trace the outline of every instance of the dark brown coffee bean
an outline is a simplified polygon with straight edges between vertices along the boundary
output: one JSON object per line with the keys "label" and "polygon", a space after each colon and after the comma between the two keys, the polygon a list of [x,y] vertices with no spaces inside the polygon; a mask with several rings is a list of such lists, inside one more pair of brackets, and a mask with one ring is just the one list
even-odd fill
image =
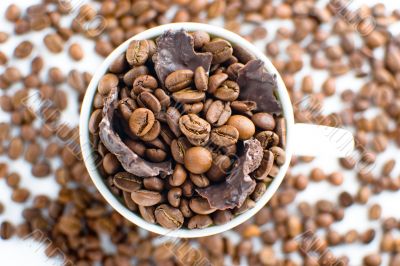
{"label": "dark brown coffee bean", "polygon": [[226,71],[230,80],[237,80],[239,70],[243,68],[244,66],[243,64],[239,63],[234,63],[230,65],[229,66]]}
{"label": "dark brown coffee bean", "polygon": [[187,173],[184,167],[180,164],[176,164],[172,176],[170,176],[169,180],[169,184],[176,187],[180,186],[185,182],[187,177]]}
{"label": "dark brown coffee bean", "polygon": [[212,162],[212,157],[211,153],[208,149],[201,147],[192,147],[188,149],[187,149],[184,156],[184,162],[185,168],[189,170],[191,173],[198,174],[202,174],[206,172],[210,169]]}
{"label": "dark brown coffee bean", "polygon": [[167,198],[168,196],[168,201],[172,207],[178,208],[179,207],[182,195],[182,189],[180,188],[173,188],[169,190],[168,193]]}
{"label": "dark brown coffee bean", "polygon": [[193,38],[194,43],[194,47],[195,49],[199,49],[203,47],[206,43],[210,42],[210,36],[207,32],[203,31],[196,31],[192,33],[191,34]]}
{"label": "dark brown coffee bean", "polygon": [[22,188],[18,188],[14,190],[11,197],[14,202],[18,203],[22,203],[27,201],[30,195],[30,194],[29,190]]}
{"label": "dark brown coffee bean", "polygon": [[106,172],[106,173],[111,175],[116,173],[119,169],[121,167],[120,163],[114,154],[110,153],[109,153],[105,155],[103,159],[103,167]]}
{"label": "dark brown coffee bean", "polygon": [[195,114],[190,114],[182,116],[179,120],[179,127],[181,132],[188,138],[189,142],[193,144],[194,145],[201,145],[207,142],[209,138],[209,134],[211,130],[211,127],[209,123]]}
{"label": "dark brown coffee bean", "polygon": [[180,129],[179,123],[181,116],[179,110],[174,107],[169,107],[167,110],[167,123],[172,132],[174,133],[176,137],[179,137],[182,133]]}
{"label": "dark brown coffee bean", "polygon": [[210,183],[209,179],[204,175],[202,174],[196,174],[190,173],[190,179],[193,183],[195,185],[200,188],[202,188],[207,187]]}
{"label": "dark brown coffee bean", "polygon": [[149,56],[149,45],[147,41],[145,40],[133,40],[130,44],[126,52],[126,57],[127,61],[130,65],[139,66],[145,64]]}
{"label": "dark brown coffee bean", "polygon": [[253,174],[254,178],[258,180],[266,180],[273,166],[274,160],[274,155],[271,151],[265,150],[263,152],[263,158],[261,163],[259,167]]}
{"label": "dark brown coffee bean", "polygon": [[263,130],[273,130],[275,127],[275,121],[273,116],[267,113],[255,113],[251,118],[254,124],[258,127]]}
{"label": "dark brown coffee bean", "polygon": [[102,111],[101,109],[97,109],[92,113],[90,118],[89,121],[89,132],[92,134],[98,134],[99,129],[99,125],[102,119]]}
{"label": "dark brown coffee bean", "polygon": [[234,217],[230,210],[218,210],[212,214],[214,223],[217,225],[220,225],[225,224],[232,220]]}
{"label": "dark brown coffee bean", "polygon": [[215,145],[223,147],[230,146],[236,144],[239,138],[239,134],[238,130],[234,127],[229,125],[225,125],[217,128],[213,128],[211,132],[210,139]]}
{"label": "dark brown coffee bean", "polygon": [[161,131],[161,125],[159,121],[155,120],[154,125],[152,127],[144,136],[140,137],[140,139],[146,142],[150,142],[153,141],[158,138],[159,135]]}
{"label": "dark brown coffee bean", "polygon": [[248,198],[247,198],[243,204],[239,208],[235,208],[233,211],[234,216],[235,215],[239,215],[254,207],[255,206],[255,202],[252,200]]}
{"label": "dark brown coffee bean", "polygon": [[137,101],[140,106],[151,110],[153,113],[157,113],[161,111],[161,105],[159,101],[152,93],[148,92],[143,92],[138,95]]}
{"label": "dark brown coffee bean", "polygon": [[191,145],[188,140],[184,137],[179,137],[181,138],[175,139],[173,140],[171,144],[171,152],[172,156],[177,163],[183,164],[184,162],[184,157],[186,150],[190,148],[192,146]]}
{"label": "dark brown coffee bean", "polygon": [[210,42],[206,43],[202,48],[203,51],[212,53],[213,57],[212,64],[217,64],[222,63],[227,60],[231,57],[233,53],[233,49],[231,44],[227,41],[222,39],[215,39]]}
{"label": "dark brown coffee bean", "polygon": [[256,202],[261,199],[262,195],[263,196],[267,189],[267,185],[266,184],[262,182],[258,182],[253,192],[250,196],[250,198]]}
{"label": "dark brown coffee bean", "polygon": [[273,147],[269,150],[274,154],[274,162],[279,166],[283,165],[285,163],[286,159],[286,155],[285,151],[281,148],[277,146]]}
{"label": "dark brown coffee bean", "polygon": [[227,122],[227,126],[228,125],[235,127],[238,130],[239,134],[239,139],[244,140],[249,139],[254,135],[255,131],[255,127],[252,121],[248,118],[244,116],[240,115],[232,115]]}
{"label": "dark brown coffee bean", "polygon": [[210,214],[216,211],[216,209],[211,207],[206,199],[205,199],[198,197],[196,198],[192,198],[189,203],[190,208],[194,213],[205,215]]}
{"label": "dark brown coffee bean", "polygon": [[145,65],[140,65],[142,66],[134,66],[132,69],[125,73],[124,77],[123,75],[123,80],[126,85],[130,87],[138,77],[143,75],[147,75],[149,74],[149,70],[148,69]]}
{"label": "dark brown coffee bean", "polygon": [[194,75],[193,71],[189,69],[184,69],[186,70],[179,70],[175,71],[168,75],[165,81],[165,87],[171,92],[176,92],[178,91],[186,88],[192,83]]}
{"label": "dark brown coffee bean", "polygon": [[208,122],[215,126],[221,126],[225,124],[228,120],[232,113],[229,102],[227,102],[223,103],[223,102],[219,100],[212,102],[208,109],[206,113],[206,118]]}
{"label": "dark brown coffee bean", "polygon": [[142,218],[146,221],[150,223],[155,224],[156,222],[155,213],[154,215],[155,209],[155,207],[153,206],[146,207],[146,206],[139,205],[138,208],[139,208],[139,212]]}
{"label": "dark brown coffee bean", "polygon": [[64,46],[64,42],[63,40],[58,34],[54,33],[54,34],[47,34],[43,40],[45,45],[50,52],[55,53],[61,53],[63,50]]}
{"label": "dark brown coffee bean", "polygon": [[194,90],[190,88],[186,88],[173,93],[172,96],[172,97],[175,101],[179,103],[186,104],[196,103],[204,100],[205,96],[205,93],[197,90]]}
{"label": "dark brown coffee bean", "polygon": [[233,81],[227,80],[222,83],[220,87],[217,88],[214,94],[215,97],[221,100],[226,101],[234,101],[238,98],[240,89],[238,84],[237,83]]}
{"label": "dark brown coffee bean", "polygon": [[124,202],[127,208],[132,211],[138,211],[138,205],[134,202],[133,201],[131,198],[131,193],[129,192],[123,191],[123,194]]}
{"label": "dark brown coffee bean", "polygon": [[24,159],[29,162],[32,163],[34,163],[39,159],[42,152],[42,148],[41,147],[38,143],[34,142],[30,144],[29,144],[26,149]]}
{"label": "dark brown coffee bean", "polygon": [[19,174],[14,172],[6,176],[6,182],[9,187],[13,188],[17,188],[19,185],[21,178]]}
{"label": "dark brown coffee bean", "polygon": [[159,88],[155,90],[154,95],[156,96],[160,103],[163,110],[165,110],[169,107],[171,103],[170,98],[166,93],[165,91]]}
{"label": "dark brown coffee bean", "polygon": [[151,110],[144,108],[139,108],[134,110],[130,118],[129,119],[129,127],[132,133],[136,135],[137,136],[142,137],[150,131],[153,126],[155,122],[155,118],[153,113]]}
{"label": "dark brown coffee bean", "polygon": [[141,188],[142,182],[141,178],[138,177],[130,173],[126,172],[119,172],[114,176],[113,180],[113,184],[120,189],[124,191],[131,192],[138,190]]}
{"label": "dark brown coffee bean", "polygon": [[197,114],[201,112],[203,110],[203,106],[204,106],[202,102],[196,102],[198,103],[190,104],[184,104],[183,107],[183,113],[190,113]]}
{"label": "dark brown coffee bean", "polygon": [[219,74],[215,74],[211,76],[210,77],[208,83],[208,93],[213,94],[214,94],[218,87],[219,88],[222,84],[222,83],[226,81],[228,79],[228,75],[224,73],[217,73]]}
{"label": "dark brown coffee bean", "polygon": [[158,87],[158,83],[156,79],[153,76],[149,75],[141,75],[136,78],[133,83],[133,88],[135,91],[135,88],[142,88],[147,89],[154,90]]}
{"label": "dark brown coffee bean", "polygon": [[190,209],[189,205],[189,201],[187,199],[183,198],[182,198],[180,202],[180,204],[179,208],[185,218],[189,218],[193,216],[193,212]]}
{"label": "dark brown coffee bean", "polygon": [[118,85],[119,81],[117,76],[113,74],[107,74],[103,76],[99,82],[98,87],[98,92],[102,95],[106,96],[110,93],[111,89],[116,88]]}
{"label": "dark brown coffee bean", "polygon": [[153,206],[159,203],[159,201],[160,203],[162,198],[160,193],[158,192],[146,190],[136,190],[131,193],[131,197],[134,202],[140,206],[146,206],[144,207]]}
{"label": "dark brown coffee bean", "polygon": [[211,218],[207,215],[195,215],[189,219],[188,226],[189,229],[201,229],[206,228],[212,225],[213,222]]}
{"label": "dark brown coffee bean", "polygon": [[140,142],[132,140],[126,140],[125,143],[129,148],[139,156],[142,157],[144,157],[146,149],[145,145]]}
{"label": "dark brown coffee bean", "polygon": [[208,87],[208,76],[206,72],[203,67],[202,68],[201,66],[197,68],[194,73],[194,81],[196,89],[200,91],[207,91]]}
{"label": "dark brown coffee bean", "polygon": [[172,207],[166,204],[162,204],[156,208],[155,213],[156,220],[159,224],[165,228],[172,229],[177,229],[183,226],[184,218],[182,214],[179,209],[175,208]]}
{"label": "dark brown coffee bean", "polygon": [[145,154],[148,159],[153,162],[161,162],[165,161],[167,157],[167,153],[164,150],[156,148],[149,148],[151,149],[146,149]]}
{"label": "dark brown coffee bean", "polygon": [[217,155],[214,159],[210,168],[206,175],[208,179],[214,182],[220,182],[227,174],[231,166],[231,160],[228,156],[224,155]]}
{"label": "dark brown coffee bean", "polygon": [[277,134],[272,131],[261,131],[256,135],[256,139],[260,141],[261,144],[264,149],[268,149],[279,144],[279,138]]}
{"label": "dark brown coffee bean", "polygon": [[118,102],[118,109],[123,118],[127,121],[128,121],[134,110],[138,108],[137,104],[136,103],[132,98],[126,97],[125,97]]}
{"label": "dark brown coffee bean", "polygon": [[15,232],[15,228],[14,225],[7,221],[3,221],[0,226],[0,235],[1,239],[5,240],[9,239],[13,236]]}
{"label": "dark brown coffee bean", "polygon": [[161,192],[164,188],[164,181],[161,179],[157,177],[148,177],[143,179],[143,183],[144,187],[148,190],[157,191]]}

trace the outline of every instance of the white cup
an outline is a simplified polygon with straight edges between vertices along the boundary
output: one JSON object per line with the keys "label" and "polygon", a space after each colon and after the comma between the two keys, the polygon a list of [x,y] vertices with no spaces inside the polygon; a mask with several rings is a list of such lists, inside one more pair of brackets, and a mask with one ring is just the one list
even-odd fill
{"label": "white cup", "polygon": [[[145,31],[129,39],[112,52],[98,68],[87,89],[82,106],[80,120],[80,140],[83,160],[96,187],[109,204],[124,217],[138,226],[158,234],[174,237],[189,238],[210,236],[226,231],[246,221],[254,215],[269,201],[280,185],[286,173],[293,154],[297,155],[343,157],[349,155],[355,146],[352,134],[346,130],[336,128],[306,124],[295,124],[292,104],[284,83],[278,72],[267,57],[252,44],[238,35],[222,28],[206,24],[184,22],[162,25]],[[220,37],[241,46],[251,52],[259,59],[263,61],[268,72],[276,75],[278,96],[283,108],[283,113],[286,120],[287,133],[286,158],[285,164],[281,166],[278,174],[269,185],[266,191],[253,208],[237,216],[227,223],[222,225],[215,225],[202,229],[179,229],[171,231],[156,224],[149,223],[130,210],[113,195],[105,183],[104,179],[97,170],[93,149],[90,143],[88,124],[92,109],[93,98],[97,90],[97,85],[102,76],[106,73],[110,65],[116,58],[127,50],[129,43],[133,40],[154,39],[167,30],[178,30],[183,28],[187,31],[196,31],[200,30],[208,32],[212,37]]]}

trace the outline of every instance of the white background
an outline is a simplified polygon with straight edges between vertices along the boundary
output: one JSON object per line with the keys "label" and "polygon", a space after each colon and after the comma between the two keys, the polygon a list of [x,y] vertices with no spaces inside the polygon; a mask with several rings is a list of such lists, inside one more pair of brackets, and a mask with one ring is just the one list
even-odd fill
{"label": "white background", "polygon": [[[34,54],[41,54],[47,63],[46,67],[59,66],[66,74],[73,68],[94,72],[101,59],[93,52],[94,43],[83,38],[74,36],[69,42],[78,42],[84,47],[85,57],[79,64],[68,59],[67,53],[56,55],[49,53],[43,45],[42,37],[51,30],[46,30],[42,32],[10,38],[8,42],[0,45],[0,50],[6,53],[11,58],[14,46],[23,40],[29,40],[35,43]],[[342,233],[354,228],[361,232],[369,228],[375,228],[379,232],[374,241],[368,245],[354,244],[331,249],[337,255],[345,254],[350,257],[351,265],[358,266],[364,254],[378,250],[380,236],[380,226],[378,222],[370,222],[367,218],[367,208],[358,206],[355,204],[346,210],[344,221],[333,225],[334,229]],[[14,238],[7,241],[0,240],[0,265],[59,265],[60,261],[50,260],[42,253],[47,243],[36,244],[31,241]],[[300,194],[297,198],[297,202],[305,200],[313,203],[318,199],[336,200],[339,193],[345,190],[353,194],[357,191],[358,186],[354,171],[344,171],[346,177],[343,185],[335,188],[324,182],[309,185],[306,192]],[[16,171],[22,176],[21,187],[26,187],[33,191],[33,195],[46,194],[54,197],[57,193],[58,187],[52,178],[40,180],[33,178],[30,173],[30,167],[21,159],[10,163],[10,171]],[[17,223],[22,221],[21,213],[23,205],[13,203],[10,199],[11,191],[6,185],[4,180],[0,180],[0,200],[6,207],[4,215],[0,215],[0,221],[7,220]],[[400,193],[391,193],[385,192],[377,196],[373,196],[368,203],[368,207],[374,203],[380,203],[383,207],[383,217],[393,216],[399,218]],[[308,173],[313,166],[321,166],[327,173],[340,169],[336,160],[325,158],[319,158],[311,164],[294,168],[293,173]],[[78,120],[77,105],[77,94],[66,86],[61,87],[67,92],[70,98],[68,110],[64,112],[63,118],[75,126]],[[0,30],[12,34],[13,26],[2,18],[6,7],[11,3],[16,3],[20,6],[27,6],[39,2],[34,0],[17,1],[1,0],[0,9]],[[350,74],[338,79],[338,92],[348,88],[357,90],[365,80],[352,78]],[[393,143],[390,147],[378,161],[378,166],[373,170],[378,173],[380,169],[380,164],[386,158],[394,158],[400,153]],[[326,113],[344,108],[334,96],[326,101]],[[269,31],[268,40],[273,36],[273,31],[281,25],[291,25],[286,22],[271,21],[264,24]],[[18,66],[26,75],[29,68],[29,62],[11,59],[10,65]],[[389,0],[381,1],[369,0],[367,4],[384,3],[389,10],[398,7],[398,1]],[[326,77],[326,73],[313,70],[312,75],[317,84],[321,84]],[[255,43],[260,49],[264,50],[266,41],[260,41]],[[7,121],[8,117],[0,111],[0,121]],[[353,2],[352,7],[356,7],[365,1],[357,0]],[[301,71],[301,75],[308,73],[310,69],[306,67]],[[393,26],[393,31],[399,33],[400,25]],[[397,178],[400,168],[398,164],[394,172]],[[0,156],[0,162],[7,161],[6,156]],[[212,24],[221,25],[221,21],[213,21]],[[20,88],[21,85],[16,85],[10,91]],[[387,257],[384,256],[384,265],[388,263]],[[319,1],[318,5],[322,5],[327,1]],[[0,66],[0,73],[5,69]],[[59,162],[52,162],[56,167]]]}

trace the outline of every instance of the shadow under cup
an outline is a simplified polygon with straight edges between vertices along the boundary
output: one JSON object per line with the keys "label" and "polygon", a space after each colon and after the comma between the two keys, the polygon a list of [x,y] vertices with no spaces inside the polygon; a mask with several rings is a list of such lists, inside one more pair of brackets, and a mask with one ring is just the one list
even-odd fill
{"label": "shadow under cup", "polygon": [[[160,26],[147,30],[129,39],[112,52],[99,67],[95,73],[87,89],[82,105],[80,119],[80,140],[82,152],[82,156],[91,178],[96,187],[109,204],[124,217],[138,226],[155,233],[162,235],[173,237],[189,238],[204,237],[224,232],[246,221],[258,212],[270,199],[276,191],[281,183],[287,171],[292,155],[292,140],[290,136],[294,123],[293,110],[287,90],[278,72],[266,56],[253,45],[249,42],[238,35],[222,28],[206,24],[194,23],[174,23]],[[91,140],[88,126],[92,108],[93,101],[97,90],[97,85],[115,59],[126,51],[131,41],[136,40],[154,39],[161,35],[164,31],[171,30],[179,30],[183,29],[190,32],[200,30],[208,32],[212,37],[220,37],[230,42],[240,46],[252,52],[256,57],[264,62],[265,67],[268,72],[276,75],[277,87],[277,96],[282,106],[287,130],[286,136],[287,142],[285,149],[286,155],[286,161],[280,168],[278,174],[268,186],[266,191],[263,195],[256,203],[254,207],[235,217],[230,221],[222,225],[215,225],[202,229],[184,229],[170,230],[155,224],[149,223],[126,207],[117,197],[113,195],[97,168],[99,161],[91,144]]]}

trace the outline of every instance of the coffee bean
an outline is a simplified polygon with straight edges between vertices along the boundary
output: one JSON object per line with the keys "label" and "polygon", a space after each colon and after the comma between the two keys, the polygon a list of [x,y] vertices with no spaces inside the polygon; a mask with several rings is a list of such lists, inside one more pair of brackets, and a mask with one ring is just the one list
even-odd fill
{"label": "coffee bean", "polygon": [[127,72],[125,74],[123,77],[123,82],[124,80],[125,85],[129,86],[133,86],[132,85],[137,78],[143,75],[148,75],[149,71],[147,67],[144,65],[140,65],[142,66],[135,66]]}
{"label": "coffee bean", "polygon": [[205,199],[198,197],[196,198],[192,198],[189,203],[190,208],[194,213],[205,215],[210,214],[216,211],[216,209],[211,207],[206,199]]}
{"label": "coffee bean", "polygon": [[210,169],[212,162],[212,157],[210,151],[205,148],[201,147],[192,147],[188,149],[187,149],[184,155],[184,164],[187,170],[188,169],[191,173],[198,174],[202,174],[206,172]]}
{"label": "coffee bean", "polygon": [[98,89],[98,91],[100,94],[105,96],[109,94],[112,88],[114,88],[118,86],[118,78],[116,75],[112,74],[107,74],[103,76],[99,82]]}
{"label": "coffee bean", "polygon": [[207,187],[210,183],[209,179],[204,175],[202,174],[196,174],[190,173],[190,179],[193,183],[195,185],[200,188],[202,188]]}
{"label": "coffee bean", "polygon": [[205,93],[197,90],[194,90],[190,88],[187,88],[173,93],[172,96],[172,97],[176,102],[184,104],[196,103],[201,101],[204,100],[205,96]]}
{"label": "coffee bean", "polygon": [[229,146],[236,144],[239,138],[239,134],[238,130],[234,127],[229,125],[225,125],[217,128],[213,128],[211,132],[210,139],[215,145],[224,147]]}
{"label": "coffee bean", "polygon": [[134,80],[133,84],[133,88],[135,91],[135,88],[143,88],[147,89],[154,90],[158,87],[158,83],[156,79],[153,76],[149,75],[140,75]]}
{"label": "coffee bean", "polygon": [[135,141],[131,140],[129,140],[125,141],[125,143],[129,148],[139,156],[142,157],[144,157],[146,149],[145,145],[140,142]]}
{"label": "coffee bean", "polygon": [[154,113],[157,113],[161,111],[161,105],[159,101],[152,93],[148,92],[143,92],[138,95],[137,100],[138,104],[142,107],[149,109]]}
{"label": "coffee bean", "polygon": [[38,143],[34,142],[30,144],[29,144],[26,149],[24,159],[29,162],[31,163],[35,163],[40,157],[42,150],[41,146]]}
{"label": "coffee bean", "polygon": [[173,72],[166,77],[165,83],[165,87],[171,92],[176,92],[186,88],[192,83],[194,75],[193,71],[188,69],[184,69],[186,70],[178,70]]}
{"label": "coffee bean", "polygon": [[239,86],[236,82],[228,80],[222,83],[220,87],[217,88],[214,94],[215,97],[221,100],[226,101],[234,101],[238,98],[240,89],[239,90]]}
{"label": "coffee bean", "polygon": [[279,138],[277,134],[271,131],[263,131],[261,132],[260,132],[256,135],[256,139],[260,141],[261,145],[264,149],[266,149],[270,148],[279,144]]}
{"label": "coffee bean", "polygon": [[150,142],[156,140],[158,137],[161,131],[161,125],[159,121],[155,120],[155,121],[152,127],[144,136],[140,137],[140,139],[146,142]]}
{"label": "coffee bean", "polygon": [[211,76],[210,77],[208,83],[208,91],[210,94],[214,94],[218,87],[219,88],[222,84],[222,83],[226,81],[228,79],[228,75],[224,73],[217,73],[219,74],[215,74]]}
{"label": "coffee bean", "polygon": [[230,210],[218,210],[212,214],[213,216],[213,220],[216,225],[220,225],[225,224],[232,220],[234,217]]}
{"label": "coffee bean", "polygon": [[5,240],[9,239],[14,235],[15,231],[15,227],[8,221],[3,221],[0,226],[0,235],[1,239]]}
{"label": "coffee bean", "polygon": [[14,51],[14,56],[17,58],[22,59],[28,57],[31,53],[34,47],[32,43],[29,41],[24,41],[17,45],[17,46]]}
{"label": "coffee bean", "polygon": [[207,215],[195,215],[189,219],[188,226],[189,229],[201,229],[206,228],[212,225],[213,222],[211,218]]}
{"label": "coffee bean", "polygon": [[273,166],[274,160],[274,154],[271,152],[273,151],[264,150],[263,153],[263,158],[261,163],[259,167],[254,173],[254,178],[256,178],[258,180],[266,180]]}
{"label": "coffee bean", "polygon": [[228,125],[235,127],[238,130],[239,134],[239,139],[242,140],[250,139],[254,134],[255,132],[255,127],[252,121],[248,118],[244,116],[240,115],[232,115],[227,122],[227,126]]}
{"label": "coffee bean", "polygon": [[243,64],[239,63],[234,63],[230,65],[229,66],[226,71],[230,80],[237,80],[239,70],[243,68],[244,66]]}
{"label": "coffee bean", "polygon": [[147,158],[148,159],[153,162],[162,162],[166,160],[167,156],[167,154],[164,150],[156,148],[149,148],[151,149],[146,149],[145,154]]}
{"label": "coffee bean", "polygon": [[168,201],[173,207],[178,208],[180,204],[180,202],[182,195],[182,189],[180,188],[172,188],[172,189],[168,191],[168,196],[167,194],[168,200]]}
{"label": "coffee bean", "polygon": [[153,126],[155,122],[155,118],[153,113],[151,110],[144,108],[139,108],[134,110],[130,118],[129,119],[129,127],[132,133],[137,136],[142,137],[150,131]]}
{"label": "coffee bean", "polygon": [[99,129],[99,125],[102,119],[102,111],[101,109],[97,109],[92,113],[90,118],[89,121],[89,132],[93,134],[98,134]]}
{"label": "coffee bean", "polygon": [[231,160],[228,156],[224,155],[217,155],[214,159],[212,163],[211,167],[208,172],[207,170],[206,177],[207,175],[208,179],[214,182],[220,182],[227,175],[228,171],[231,166]]}
{"label": "coffee bean", "polygon": [[106,173],[111,175],[116,173],[119,169],[121,166],[118,160],[114,154],[110,153],[109,153],[104,156],[102,164],[104,169]]}
{"label": "coffee bean", "polygon": [[18,188],[14,190],[11,197],[14,202],[18,203],[22,203],[27,201],[30,195],[30,191],[24,188]]}
{"label": "coffee bean", "polygon": [[127,61],[130,65],[139,66],[145,64],[149,56],[149,45],[147,41],[145,40],[133,40],[130,44],[126,52],[126,57]]}
{"label": "coffee bean", "polygon": [[68,51],[70,56],[73,60],[78,61],[82,60],[84,56],[84,52],[81,46],[77,43],[72,43],[74,44],[71,44]]}
{"label": "coffee bean", "polygon": [[231,44],[227,41],[222,39],[215,39],[210,42],[206,43],[202,48],[203,51],[212,53],[213,57],[213,59],[212,63],[214,64],[218,64],[223,62],[227,60],[231,57],[233,53],[233,49]]}
{"label": "coffee bean", "polygon": [[126,172],[119,172],[114,176],[113,180],[113,184],[120,189],[124,191],[131,192],[136,191],[140,189],[142,184],[142,180],[134,175],[130,173]]}
{"label": "coffee bean", "polygon": [[207,91],[208,87],[208,76],[206,72],[203,67],[202,68],[201,66],[197,68],[194,73],[194,81],[196,89],[200,91]]}
{"label": "coffee bean", "polygon": [[180,186],[185,182],[187,177],[187,173],[184,167],[180,164],[176,164],[172,176],[170,176],[169,180],[169,184],[176,187]]}
{"label": "coffee bean", "polygon": [[146,206],[139,205],[138,208],[139,208],[139,212],[142,218],[146,221],[150,223],[155,224],[156,222],[155,213],[155,208],[154,206],[150,206],[146,207]]}
{"label": "coffee bean", "polygon": [[269,150],[274,154],[274,162],[278,165],[280,166],[284,164],[286,160],[286,155],[285,151],[281,148],[277,146],[273,147]]}
{"label": "coffee bean", "polygon": [[258,127],[263,130],[273,130],[275,127],[275,121],[273,116],[267,113],[255,113],[251,118],[254,124]]}
{"label": "coffee bean", "polygon": [[153,206],[159,203],[159,201],[160,203],[162,198],[160,193],[158,192],[146,190],[140,189],[142,190],[138,190],[134,191],[131,193],[131,197],[134,202],[140,206],[148,207],[149,206]]}
{"label": "coffee bean", "polygon": [[158,88],[158,89],[155,90],[154,95],[156,96],[160,103],[163,110],[165,110],[169,107],[171,103],[170,102],[170,98],[166,93],[164,90]]}
{"label": "coffee bean", "polygon": [[137,211],[138,209],[138,205],[134,202],[133,201],[131,198],[131,193],[129,192],[123,191],[123,194],[124,202],[127,208],[132,211]]}
{"label": "coffee bean", "polygon": [[210,37],[208,33],[204,31],[196,31],[192,33],[191,34],[193,38],[194,43],[194,47],[195,49],[199,49],[203,47],[205,44],[210,42]]}
{"label": "coffee bean", "polygon": [[172,156],[177,163],[183,164],[184,162],[184,157],[187,149],[191,147],[190,143],[189,142],[186,138],[182,137],[173,140],[171,144],[171,152]]}
{"label": "coffee bean", "polygon": [[174,107],[169,107],[167,110],[167,123],[172,132],[174,133],[176,137],[178,137],[182,134],[179,123],[181,116],[179,110]]}
{"label": "coffee bean", "polygon": [[21,138],[16,137],[11,139],[8,149],[8,157],[13,160],[15,160],[21,156],[24,151],[24,147],[23,142]]}
{"label": "coffee bean", "polygon": [[239,215],[254,207],[255,206],[255,202],[252,200],[248,198],[247,198],[243,204],[239,207],[234,209],[233,212],[234,215]]}
{"label": "coffee bean", "polygon": [[17,6],[18,5],[12,4],[8,6],[5,12],[5,17],[8,21],[12,22],[16,22],[20,17],[22,12],[21,13],[21,9]]}
{"label": "coffee bean", "polygon": [[161,192],[164,188],[164,181],[161,179],[157,177],[148,177],[143,179],[143,183],[144,187],[148,190],[157,191]]}
{"label": "coffee bean", "polygon": [[166,204],[162,204],[156,208],[155,213],[156,221],[162,226],[168,229],[177,229],[183,226],[184,217],[178,208],[174,208]]}
{"label": "coffee bean", "polygon": [[210,124],[206,121],[198,116],[194,114],[189,114],[181,117],[180,116],[179,122],[179,126],[180,130],[188,139],[191,144],[196,145],[201,145],[208,141],[211,128]]}
{"label": "coffee bean", "polygon": [[[135,101],[132,99],[128,97],[125,97],[118,102],[118,109],[122,117],[127,121],[128,121],[134,110],[138,108],[138,107]],[[93,114],[92,115],[93,117]]]}
{"label": "coffee bean", "polygon": [[223,103],[223,102],[219,100],[212,102],[208,109],[206,113],[206,118],[208,122],[215,126],[221,126],[225,124],[228,120],[232,113],[229,102],[227,102]]}
{"label": "coffee bean", "polygon": [[183,107],[183,113],[190,113],[197,114],[201,112],[203,110],[203,106],[204,106],[202,102],[196,102],[198,103],[190,104],[184,104]]}
{"label": "coffee bean", "polygon": [[47,34],[43,40],[45,45],[50,52],[55,53],[61,53],[63,50],[64,46],[64,42],[60,36],[58,34],[54,33],[55,34]]}

